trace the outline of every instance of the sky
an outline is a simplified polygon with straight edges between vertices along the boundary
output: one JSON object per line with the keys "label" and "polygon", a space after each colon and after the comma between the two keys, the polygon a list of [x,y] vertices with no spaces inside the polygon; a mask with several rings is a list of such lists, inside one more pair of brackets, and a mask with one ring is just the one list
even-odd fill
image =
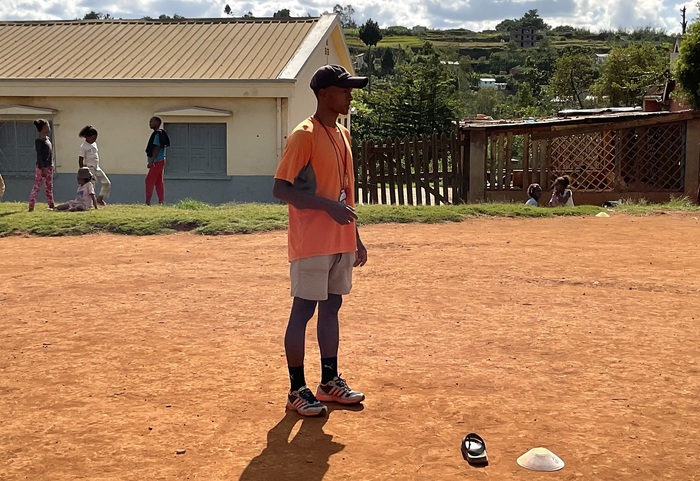
{"label": "sky", "polygon": [[[351,4],[355,11],[354,19],[360,25],[370,17],[382,27],[397,25],[409,27],[420,25],[435,29],[464,28],[476,31],[492,29],[503,20],[521,18],[528,10],[537,9],[540,17],[550,26],[569,25],[593,30],[644,27],[662,29],[668,33],[680,33],[680,9],[686,5],[688,23],[698,18],[697,1],[660,0],[342,0],[343,6]],[[228,2],[237,17],[251,11],[257,17],[269,16],[281,9],[289,9],[293,16],[318,15],[331,10],[338,0],[257,0],[76,0],[0,0],[0,20],[68,20],[81,18],[90,11],[108,13],[115,18],[157,17],[162,14],[171,15],[176,14],[189,18],[213,18],[225,16],[223,9]]]}

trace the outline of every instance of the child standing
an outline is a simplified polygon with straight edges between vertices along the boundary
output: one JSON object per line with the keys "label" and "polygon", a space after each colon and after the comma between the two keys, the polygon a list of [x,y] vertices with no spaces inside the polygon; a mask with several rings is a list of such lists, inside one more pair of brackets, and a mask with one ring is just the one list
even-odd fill
{"label": "child standing", "polygon": [[106,205],[104,199],[109,197],[111,189],[111,183],[108,177],[99,165],[99,159],[98,148],[96,141],[98,134],[97,130],[93,126],[89,125],[83,128],[79,133],[79,137],[84,138],[84,142],[80,145],[79,160],[79,168],[86,167],[90,170],[93,177],[101,183],[100,194],[97,198],[97,203],[102,206]]}
{"label": "child standing", "polygon": [[526,202],[526,205],[538,207],[538,202],[543,192],[542,187],[538,183],[534,183],[529,185],[527,192],[529,198]]}
{"label": "child standing", "polygon": [[54,208],[53,189],[53,149],[52,144],[48,136],[51,131],[50,123],[45,119],[37,119],[33,123],[37,129],[37,137],[35,141],[35,147],[37,156],[35,174],[34,185],[30,193],[29,206],[29,212],[33,212],[36,200],[36,196],[43,183],[44,183],[47,202],[50,209]]}
{"label": "child standing", "polygon": [[553,188],[552,196],[549,202],[549,207],[555,207],[559,206],[568,207],[574,207],[573,196],[572,191],[568,188],[571,182],[570,176],[566,175],[556,179]]}
{"label": "child standing", "polygon": [[94,178],[88,167],[82,167],[78,170],[77,177],[77,181],[79,185],[77,193],[76,199],[60,204],[55,207],[56,210],[79,211],[83,211],[90,210],[93,205],[96,210],[98,208],[93,183]]}

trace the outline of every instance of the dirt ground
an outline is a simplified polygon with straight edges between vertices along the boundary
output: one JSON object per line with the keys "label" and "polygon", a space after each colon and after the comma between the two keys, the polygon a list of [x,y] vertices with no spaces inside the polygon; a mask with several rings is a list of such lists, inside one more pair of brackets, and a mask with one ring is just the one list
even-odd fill
{"label": "dirt ground", "polygon": [[[361,229],[371,261],[356,272],[354,289],[342,308],[340,368],[350,385],[368,394],[362,408],[332,408],[325,419],[303,419],[284,410],[287,378],[282,341],[289,306],[285,232],[208,238],[189,234],[139,238],[108,235],[62,238],[0,238],[0,480],[15,480],[465,480],[700,480],[700,264],[697,217],[676,214],[642,218],[473,219],[459,224],[370,226]],[[548,447],[566,462],[563,471],[537,474],[517,466],[516,457],[536,446]],[[482,469],[469,467],[460,456],[460,439],[472,430],[485,438],[491,465]],[[320,374],[314,328],[308,331],[307,378],[311,384]]]}

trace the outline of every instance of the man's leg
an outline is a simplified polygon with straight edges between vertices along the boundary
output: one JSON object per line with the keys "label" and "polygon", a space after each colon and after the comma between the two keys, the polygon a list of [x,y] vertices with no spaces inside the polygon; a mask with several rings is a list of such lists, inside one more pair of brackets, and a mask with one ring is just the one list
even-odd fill
{"label": "man's leg", "polygon": [[306,327],[309,320],[313,317],[316,307],[317,302],[294,297],[293,303],[284,339],[286,356],[290,374],[291,391],[296,391],[305,384],[304,374],[303,370],[305,350],[305,341]]}
{"label": "man's leg", "polygon": [[339,325],[338,314],[343,302],[342,295],[350,292],[352,283],[352,273],[354,258],[354,253],[343,253],[336,257],[329,272],[329,290],[328,299],[319,303],[319,310],[317,332],[321,357],[322,371],[321,382],[318,387],[316,394],[318,400],[324,402],[337,402],[343,404],[355,404],[363,401],[365,397],[363,393],[352,390],[338,373],[337,361],[339,340]]}
{"label": "man's leg", "polygon": [[290,385],[290,391],[288,395],[287,408],[292,409],[304,416],[316,416],[326,412],[327,408],[315,398],[312,392],[306,385],[304,373],[304,358],[306,325],[313,316],[317,302],[295,297],[293,303],[285,336],[285,349],[289,371]]}
{"label": "man's leg", "polygon": [[328,300],[319,302],[319,310],[317,328],[317,334],[321,357],[322,371],[322,377],[321,382],[326,383],[337,376],[337,361],[339,341],[339,329],[338,314],[342,304],[342,296],[335,294],[329,294]]}

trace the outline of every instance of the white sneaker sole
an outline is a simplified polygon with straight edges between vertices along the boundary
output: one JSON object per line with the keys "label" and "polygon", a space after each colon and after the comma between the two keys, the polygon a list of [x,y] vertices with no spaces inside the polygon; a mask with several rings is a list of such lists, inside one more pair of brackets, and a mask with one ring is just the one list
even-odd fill
{"label": "white sneaker sole", "polygon": [[313,417],[322,415],[327,412],[327,407],[325,406],[317,410],[301,411],[294,407],[291,403],[287,402],[286,409],[296,411],[299,415],[307,417]]}
{"label": "white sneaker sole", "polygon": [[362,395],[361,398],[353,399],[347,399],[334,396],[326,395],[321,392],[317,392],[315,396],[319,401],[324,402],[332,402],[346,405],[357,404],[363,402],[366,396]]}

